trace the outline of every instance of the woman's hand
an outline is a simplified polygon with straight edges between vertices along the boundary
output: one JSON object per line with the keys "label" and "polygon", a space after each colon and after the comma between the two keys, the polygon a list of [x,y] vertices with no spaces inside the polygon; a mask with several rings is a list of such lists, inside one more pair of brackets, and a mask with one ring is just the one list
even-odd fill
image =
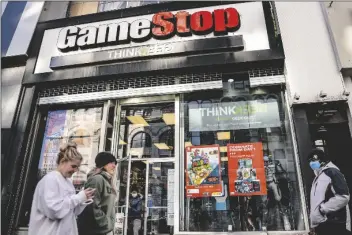
{"label": "woman's hand", "polygon": [[87,198],[87,200],[92,199],[94,198],[94,194],[96,190],[97,189],[92,188],[88,188],[84,190],[85,194]]}

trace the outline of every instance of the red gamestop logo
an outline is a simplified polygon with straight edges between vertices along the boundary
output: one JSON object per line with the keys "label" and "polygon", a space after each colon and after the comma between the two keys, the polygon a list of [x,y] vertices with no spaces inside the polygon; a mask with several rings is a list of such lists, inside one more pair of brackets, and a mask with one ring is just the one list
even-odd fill
{"label": "red gamestop logo", "polygon": [[60,31],[57,44],[58,49],[64,52],[80,49],[99,47],[111,45],[124,44],[131,42],[143,42],[148,40],[152,37],[159,40],[171,38],[176,34],[180,37],[187,37],[193,34],[198,35],[205,35],[214,32],[215,35],[225,35],[229,32],[234,32],[240,28],[240,19],[238,11],[234,8],[229,8],[225,9],[217,9],[212,12],[206,11],[199,11],[191,14],[186,11],[180,11],[175,14],[168,12],[161,12],[156,14],[152,17],[152,21],[145,19],[139,19],[130,23],[125,21],[107,24],[102,24],[97,27],[91,26],[80,28],[76,26],[65,27]]}

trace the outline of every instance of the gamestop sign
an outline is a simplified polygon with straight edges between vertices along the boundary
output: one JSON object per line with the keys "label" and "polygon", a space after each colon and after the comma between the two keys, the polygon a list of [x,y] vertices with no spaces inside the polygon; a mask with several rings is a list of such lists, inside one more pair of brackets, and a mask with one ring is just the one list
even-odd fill
{"label": "gamestop sign", "polygon": [[[216,52],[216,46],[225,44],[231,46],[242,45],[242,51],[249,51],[270,49],[262,2],[246,2],[208,7],[185,9],[169,12],[160,12],[153,14],[108,20],[45,30],[34,73],[42,73],[53,72],[53,68],[58,69],[64,64],[74,66],[87,60],[93,63],[96,58],[102,62],[105,58],[113,60],[130,60],[149,56],[163,56],[167,54],[180,56],[180,50],[185,50],[188,54],[192,54],[195,46],[204,46],[206,51],[209,45],[213,46],[212,51]],[[231,44],[234,40],[239,43]]]}
{"label": "gamestop sign", "polygon": [[136,20],[131,23],[124,21],[108,24],[102,24],[97,27],[91,26],[80,28],[76,26],[67,27],[61,30],[59,36],[57,45],[58,49],[64,52],[66,51],[96,47],[104,46],[114,44],[126,44],[132,42],[144,42],[148,40],[152,37],[159,40],[167,39],[172,37],[176,34],[181,37],[187,37],[193,34],[198,35],[204,35],[212,32],[216,35],[227,35],[228,32],[234,32],[240,28],[240,19],[239,14],[236,8],[231,7],[224,9],[216,9],[213,11],[198,11],[192,14],[186,11],[180,11],[175,14],[171,12],[161,12],[154,15],[151,20],[141,18]]}

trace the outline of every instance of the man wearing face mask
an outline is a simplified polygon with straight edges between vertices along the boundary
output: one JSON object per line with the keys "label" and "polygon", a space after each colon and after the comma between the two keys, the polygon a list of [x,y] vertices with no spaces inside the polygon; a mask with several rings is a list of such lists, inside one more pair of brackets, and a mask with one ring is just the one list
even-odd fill
{"label": "man wearing face mask", "polygon": [[313,149],[308,157],[308,161],[316,176],[312,184],[310,199],[310,218],[311,226],[315,231],[317,235],[329,235],[333,234],[340,235],[350,234],[350,214],[348,204],[350,197],[349,190],[345,179],[338,167],[328,160],[326,154],[321,149]]}
{"label": "man wearing face mask", "polygon": [[129,200],[130,205],[129,208],[129,216],[130,223],[132,226],[133,235],[138,235],[142,225],[142,208],[143,204],[142,203],[143,195],[137,193],[137,189],[136,188],[132,188],[131,196]]}

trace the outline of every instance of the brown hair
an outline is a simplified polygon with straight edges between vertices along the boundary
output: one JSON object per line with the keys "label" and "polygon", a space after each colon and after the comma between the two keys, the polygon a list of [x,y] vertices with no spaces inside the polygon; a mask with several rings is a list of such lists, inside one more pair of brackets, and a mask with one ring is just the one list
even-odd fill
{"label": "brown hair", "polygon": [[57,163],[58,165],[62,162],[77,160],[81,161],[83,159],[81,154],[77,151],[77,144],[74,142],[68,142],[68,143],[61,147],[60,146],[60,151],[58,154]]}

